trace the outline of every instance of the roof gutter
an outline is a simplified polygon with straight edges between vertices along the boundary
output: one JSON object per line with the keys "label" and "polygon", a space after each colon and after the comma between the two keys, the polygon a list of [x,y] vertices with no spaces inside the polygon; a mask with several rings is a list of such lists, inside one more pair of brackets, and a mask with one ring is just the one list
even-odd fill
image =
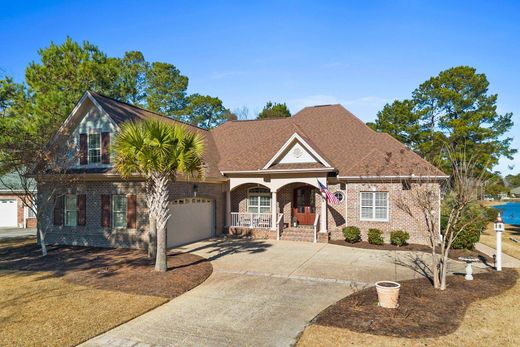
{"label": "roof gutter", "polygon": [[377,176],[338,176],[337,179],[342,180],[371,180],[375,181],[380,180],[405,179],[420,180],[428,179],[439,180],[446,180],[451,176],[445,175],[424,175],[426,176],[419,175],[415,175],[411,175]]}

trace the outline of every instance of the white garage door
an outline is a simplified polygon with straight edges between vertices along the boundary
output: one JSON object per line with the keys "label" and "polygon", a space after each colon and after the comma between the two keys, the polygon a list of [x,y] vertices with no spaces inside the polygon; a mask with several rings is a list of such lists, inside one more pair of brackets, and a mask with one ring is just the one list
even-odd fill
{"label": "white garage door", "polygon": [[17,204],[15,199],[0,199],[0,227],[17,227]]}
{"label": "white garage door", "polygon": [[213,200],[202,198],[186,198],[173,201],[170,205],[171,216],[167,225],[167,244],[169,248],[174,247],[209,238],[214,235],[214,205]]}

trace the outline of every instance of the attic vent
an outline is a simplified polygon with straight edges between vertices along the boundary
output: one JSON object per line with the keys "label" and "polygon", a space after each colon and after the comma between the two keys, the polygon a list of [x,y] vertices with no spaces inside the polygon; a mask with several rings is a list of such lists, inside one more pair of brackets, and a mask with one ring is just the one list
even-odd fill
{"label": "attic vent", "polygon": [[332,106],[332,104],[323,104],[321,105],[317,105],[313,106],[314,108],[323,107]]}

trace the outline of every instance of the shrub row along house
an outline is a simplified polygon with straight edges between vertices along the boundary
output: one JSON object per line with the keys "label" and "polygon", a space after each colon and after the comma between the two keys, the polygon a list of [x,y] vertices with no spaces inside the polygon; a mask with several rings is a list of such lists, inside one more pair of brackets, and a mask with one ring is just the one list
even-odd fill
{"label": "shrub row along house", "polygon": [[219,235],[225,232],[250,235],[257,238],[283,239],[322,242],[343,237],[341,230],[346,226],[358,226],[364,239],[369,228],[380,228],[387,243],[391,230],[406,229],[411,235],[410,242],[427,243],[427,230],[419,211],[403,211],[395,201],[411,198],[416,190],[426,187],[434,192],[440,209],[440,183],[447,176],[387,134],[375,132],[340,105],[325,105],[305,108],[290,118],[228,122],[209,131],[185,124],[143,109],[91,92],[86,92],[59,130],[49,146],[59,165],[66,166],[59,178],[51,172],[38,180],[38,193],[55,202],[47,206],[40,221],[48,243],[73,244],[112,247],[147,247],[148,216],[144,179],[136,176],[124,180],[113,170],[109,145],[123,122],[153,119],[184,126],[204,136],[206,175],[203,181],[191,181],[181,178],[171,186],[170,208],[171,217],[168,223],[167,244],[171,247]]}

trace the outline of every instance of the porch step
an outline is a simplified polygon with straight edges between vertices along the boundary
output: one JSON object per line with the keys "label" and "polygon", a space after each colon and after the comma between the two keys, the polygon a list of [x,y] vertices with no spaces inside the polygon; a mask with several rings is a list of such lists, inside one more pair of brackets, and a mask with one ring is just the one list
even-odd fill
{"label": "porch step", "polygon": [[313,242],[314,240],[314,230],[312,229],[296,228],[287,228],[282,231],[280,238],[282,240],[294,241]]}

